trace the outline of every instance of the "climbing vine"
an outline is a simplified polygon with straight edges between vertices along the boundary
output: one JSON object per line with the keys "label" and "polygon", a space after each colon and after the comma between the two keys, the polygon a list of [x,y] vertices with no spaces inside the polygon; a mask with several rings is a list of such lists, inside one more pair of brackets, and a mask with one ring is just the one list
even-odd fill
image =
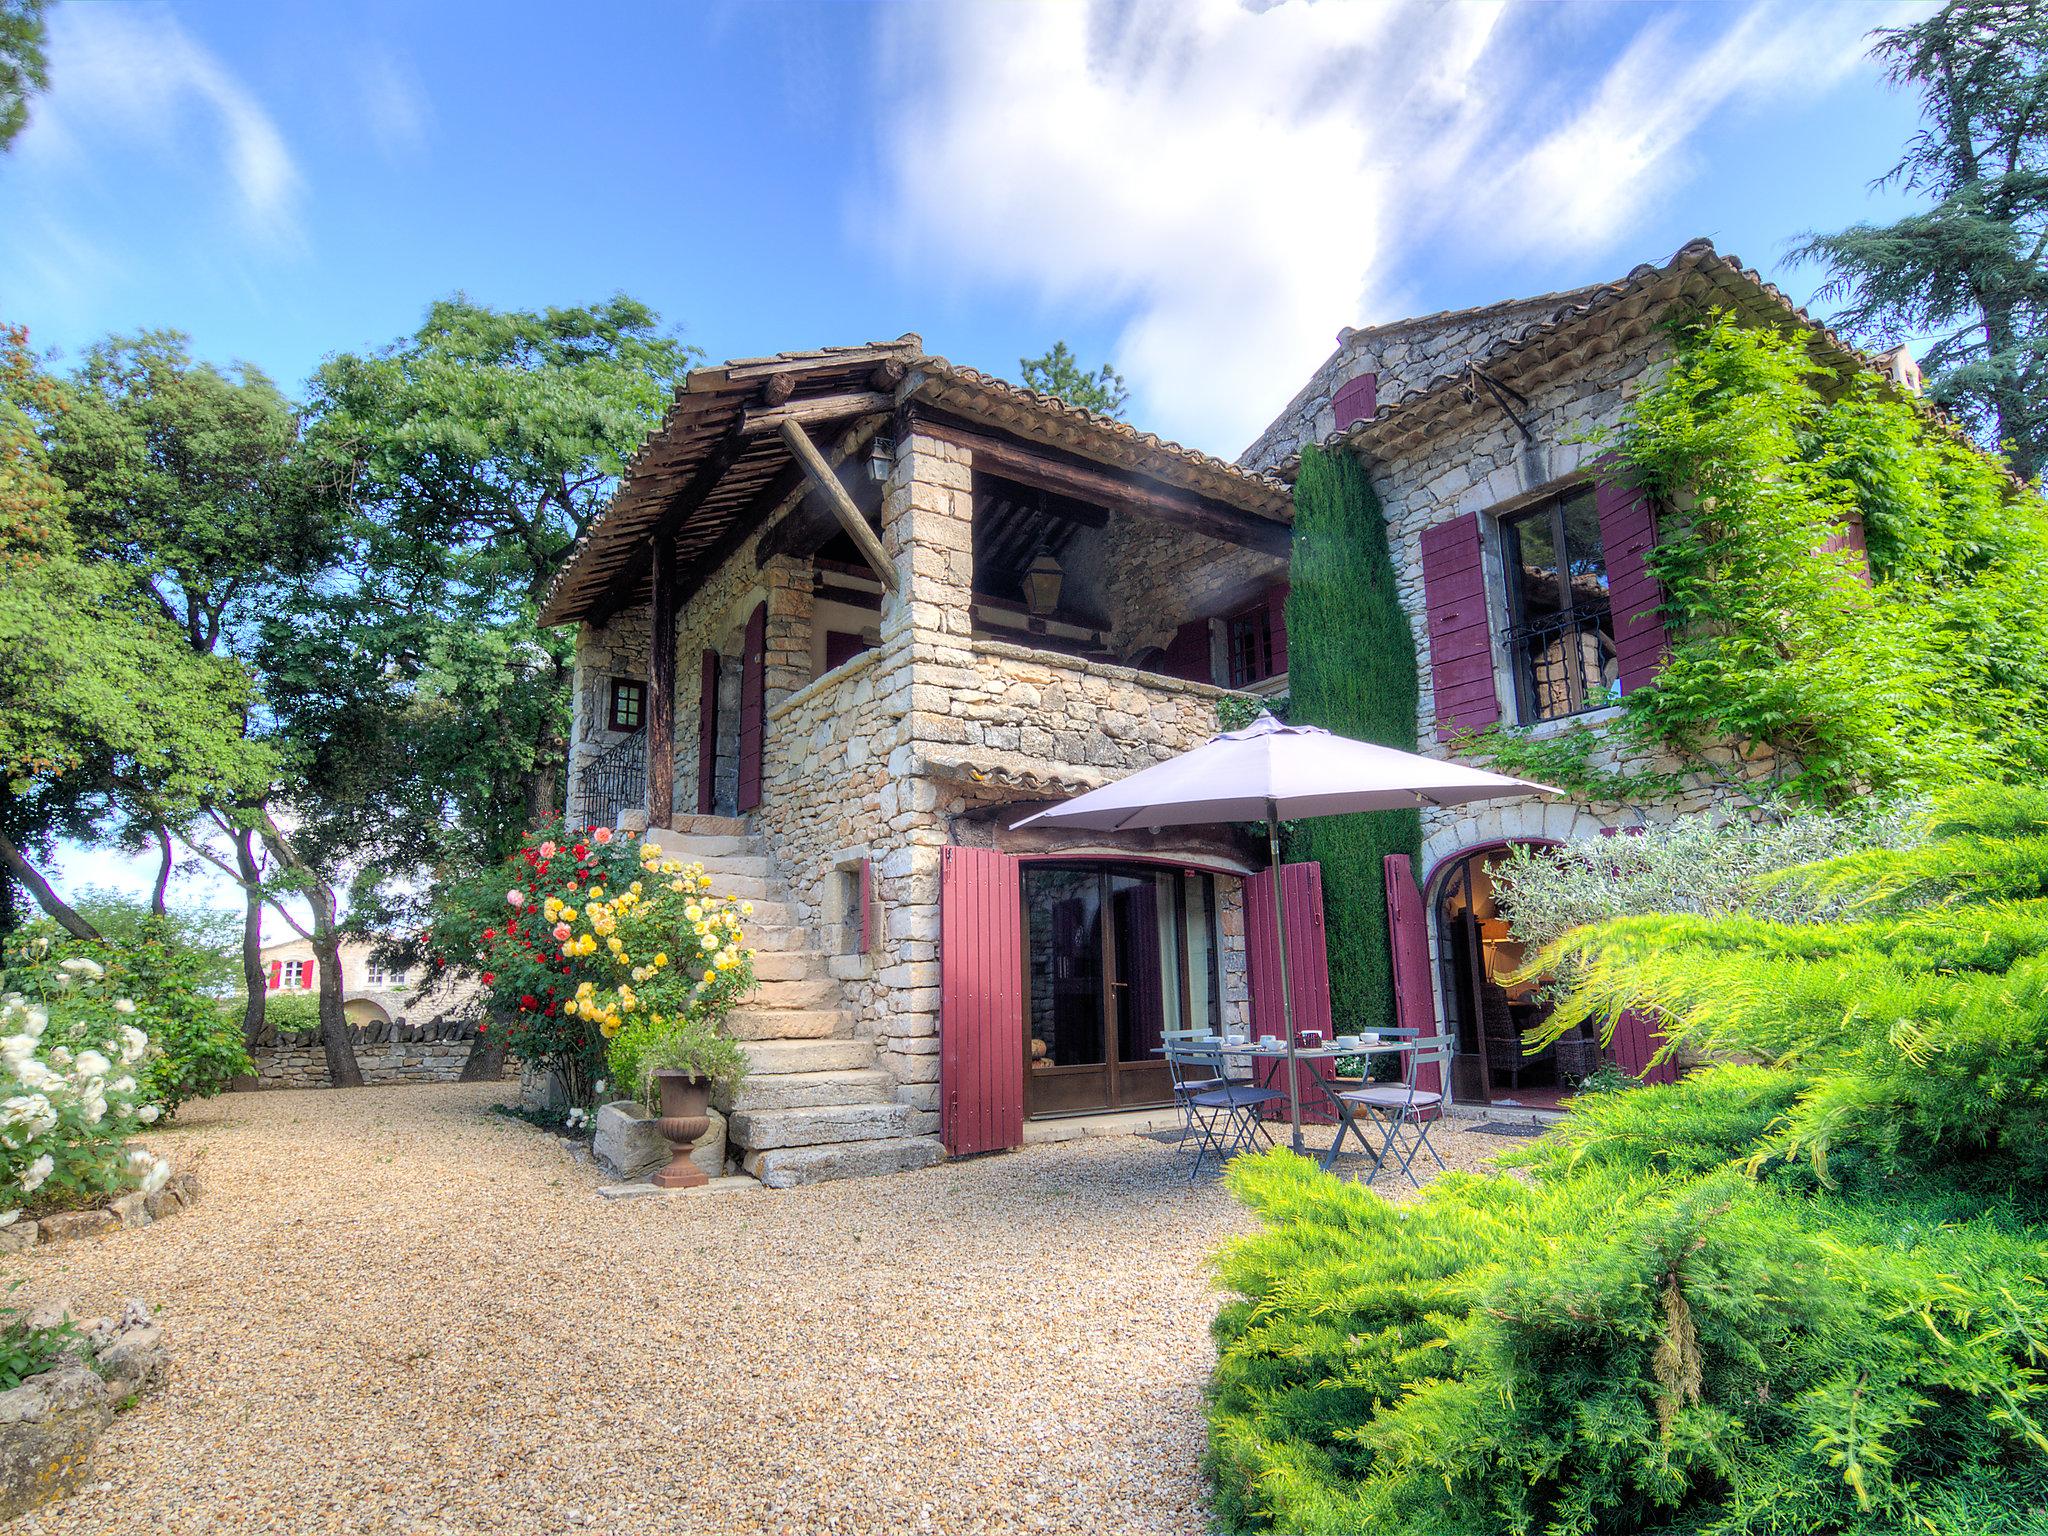
{"label": "climbing vine", "polygon": [[[1861,370],[1839,373],[1815,361],[1803,336],[1745,326],[1720,313],[1681,326],[1671,367],[1614,438],[1610,472],[1649,488],[1663,511],[1650,565],[1662,587],[1671,651],[1654,684],[1621,697],[1613,720],[1542,736],[1499,726],[1460,741],[1498,766],[1595,798],[1660,798],[1675,793],[1687,774],[1750,781],[1756,759],[1771,764],[1757,787],[1809,805],[1835,805],[1867,793],[1893,799],[1976,778],[2017,780],[2048,768],[2048,512],[2035,490],[2016,487],[2002,466]],[[1675,765],[1668,772],[1606,768],[1594,754],[1608,744],[1639,764],[1653,753]],[[1867,557],[1842,535],[1860,524]]]}

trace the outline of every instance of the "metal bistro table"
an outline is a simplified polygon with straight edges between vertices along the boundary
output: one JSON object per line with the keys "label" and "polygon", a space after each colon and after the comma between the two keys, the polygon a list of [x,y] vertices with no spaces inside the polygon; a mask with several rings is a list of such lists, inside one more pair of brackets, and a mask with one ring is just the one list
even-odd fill
{"label": "metal bistro table", "polygon": [[[1351,1048],[1328,1044],[1308,1049],[1297,1045],[1292,1059],[1300,1063],[1319,1061],[1407,1055],[1415,1049],[1413,1031],[1378,1031],[1378,1038]],[[1267,1064],[1258,1086],[1274,1087],[1274,1078],[1289,1060],[1285,1043],[1276,1040],[1271,1046],[1255,1042],[1233,1045],[1218,1037],[1207,1045],[1222,1055]],[[1323,1168],[1331,1168],[1340,1147],[1348,1110],[1332,1081],[1318,1072],[1305,1074],[1329,1104],[1337,1119],[1338,1137],[1320,1161]],[[1163,1047],[1154,1049],[1153,1054],[1165,1054]],[[1347,1084],[1354,1080],[1340,1079]]]}
{"label": "metal bistro table", "polygon": [[[1297,1062],[1343,1059],[1368,1059],[1375,1056],[1401,1056],[1414,1052],[1414,1032],[1407,1030],[1377,1031],[1377,1038],[1369,1042],[1362,1040],[1356,1050],[1331,1044],[1308,1049],[1296,1046],[1293,1059]],[[1332,1169],[1342,1148],[1346,1128],[1351,1124],[1351,1107],[1340,1098],[1338,1087],[1320,1073],[1311,1071],[1303,1075],[1315,1085],[1336,1117],[1335,1135],[1330,1147],[1318,1161],[1324,1171]],[[1270,1046],[1256,1044],[1243,1047],[1224,1046],[1225,1055],[1241,1055],[1271,1064],[1261,1085],[1269,1087],[1289,1058],[1284,1041]],[[1335,1080],[1348,1086],[1356,1080]]]}

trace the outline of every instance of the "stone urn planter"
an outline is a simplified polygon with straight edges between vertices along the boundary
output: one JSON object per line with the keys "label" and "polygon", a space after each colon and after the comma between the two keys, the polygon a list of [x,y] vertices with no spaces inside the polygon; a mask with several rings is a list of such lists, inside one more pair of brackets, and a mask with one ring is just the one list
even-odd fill
{"label": "stone urn planter", "polygon": [[711,1079],[677,1070],[659,1070],[652,1074],[659,1088],[661,1114],[655,1126],[672,1151],[669,1163],[652,1176],[651,1183],[665,1189],[697,1187],[708,1183],[705,1173],[690,1160],[693,1146],[710,1129],[709,1102]]}

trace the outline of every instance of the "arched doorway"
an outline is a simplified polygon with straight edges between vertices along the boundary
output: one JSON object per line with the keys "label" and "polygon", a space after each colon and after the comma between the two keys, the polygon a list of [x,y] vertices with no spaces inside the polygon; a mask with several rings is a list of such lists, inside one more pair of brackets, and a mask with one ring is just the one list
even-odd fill
{"label": "arched doorway", "polygon": [[[1531,1057],[1522,1041],[1549,1013],[1536,982],[1509,980],[1524,962],[1524,947],[1513,938],[1496,901],[1492,871],[1510,856],[1506,844],[1462,851],[1439,867],[1432,879],[1437,983],[1446,1029],[1456,1040],[1451,1079],[1454,1100],[1553,1107],[1572,1087],[1560,1074],[1557,1049],[1551,1046]],[[1531,846],[1551,846],[1531,839]]]}

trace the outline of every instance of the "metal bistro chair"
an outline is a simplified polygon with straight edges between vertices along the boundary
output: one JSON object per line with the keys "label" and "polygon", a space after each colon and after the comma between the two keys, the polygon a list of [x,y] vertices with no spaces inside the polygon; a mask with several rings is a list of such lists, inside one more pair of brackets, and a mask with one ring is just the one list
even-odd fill
{"label": "metal bistro chair", "polygon": [[1202,1114],[1193,1102],[1195,1095],[1227,1086],[1220,1051],[1215,1049],[1214,1037],[1203,1031],[1166,1031],[1162,1035],[1162,1048],[1176,1105],[1183,1118],[1183,1133],[1179,1146],[1194,1148],[1194,1161],[1197,1167],[1211,1139],[1213,1114]]}
{"label": "metal bistro chair", "polygon": [[[1344,1119],[1323,1165],[1326,1169],[1334,1163],[1347,1132],[1357,1139],[1362,1150],[1375,1157],[1366,1182],[1376,1178],[1390,1151],[1400,1153],[1399,1171],[1419,1188],[1419,1182],[1412,1173],[1412,1162],[1425,1149],[1442,1169],[1442,1160],[1428,1139],[1431,1126],[1440,1118],[1447,1098],[1443,1091],[1421,1089],[1417,1083],[1422,1069],[1435,1065],[1439,1083],[1447,1083],[1453,1049],[1453,1038],[1447,1033],[1415,1039],[1402,1058],[1402,1082],[1395,1084],[1371,1084],[1337,1095],[1344,1107]],[[1370,1117],[1382,1134],[1376,1154],[1358,1122],[1360,1114]],[[1405,1129],[1413,1132],[1412,1140],[1403,1137]]]}
{"label": "metal bistro chair", "polygon": [[1208,1044],[1199,1051],[1205,1065],[1213,1063],[1221,1080],[1219,1085],[1190,1095],[1191,1110],[1203,1126],[1204,1144],[1198,1148],[1190,1177],[1198,1175],[1204,1154],[1214,1151],[1219,1171],[1224,1161],[1240,1152],[1255,1149],[1260,1139],[1272,1146],[1272,1138],[1262,1122],[1261,1112],[1269,1105],[1286,1097],[1282,1090],[1260,1085],[1250,1077],[1232,1078],[1228,1047]]}

